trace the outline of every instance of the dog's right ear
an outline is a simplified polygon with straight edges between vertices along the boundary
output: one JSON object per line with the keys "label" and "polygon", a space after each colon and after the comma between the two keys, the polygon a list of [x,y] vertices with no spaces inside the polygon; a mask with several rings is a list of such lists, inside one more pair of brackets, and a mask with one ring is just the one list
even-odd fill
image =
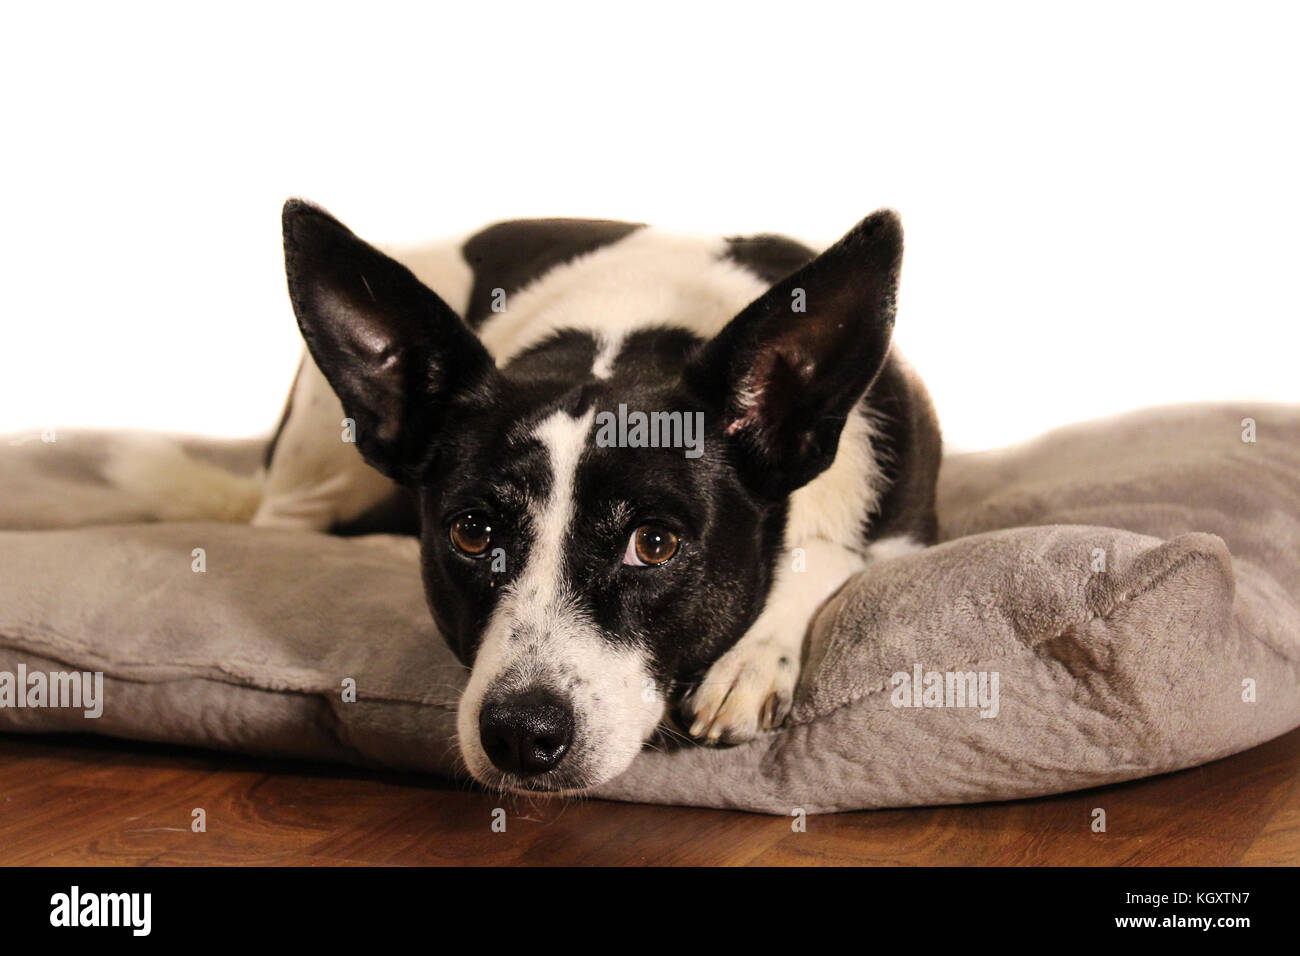
{"label": "dog's right ear", "polygon": [[356,444],[367,461],[384,474],[404,484],[417,480],[436,454],[438,428],[451,403],[486,394],[496,376],[495,364],[479,340],[450,307],[402,265],[362,240],[327,212],[301,200],[291,199],[284,206],[282,217],[287,280],[292,305],[310,353],[340,399],[346,415],[355,422]]}

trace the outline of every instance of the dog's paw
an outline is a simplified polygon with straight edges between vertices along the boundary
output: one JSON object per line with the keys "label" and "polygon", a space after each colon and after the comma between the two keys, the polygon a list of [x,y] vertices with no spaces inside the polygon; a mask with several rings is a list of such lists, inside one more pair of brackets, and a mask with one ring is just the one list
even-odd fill
{"label": "dog's paw", "polygon": [[753,739],[759,732],[779,726],[790,711],[800,666],[798,646],[791,650],[788,642],[748,635],[712,666],[699,686],[688,696],[683,705],[691,736],[706,743],[737,743]]}

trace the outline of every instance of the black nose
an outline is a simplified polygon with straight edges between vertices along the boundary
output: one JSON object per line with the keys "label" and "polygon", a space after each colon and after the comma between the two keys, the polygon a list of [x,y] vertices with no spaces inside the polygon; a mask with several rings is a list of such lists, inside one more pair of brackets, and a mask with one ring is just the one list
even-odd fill
{"label": "black nose", "polygon": [[493,764],[501,770],[524,776],[540,774],[553,769],[561,760],[572,742],[574,723],[572,709],[564,699],[548,691],[532,690],[496,702],[485,703],[480,712],[479,723],[481,744]]}

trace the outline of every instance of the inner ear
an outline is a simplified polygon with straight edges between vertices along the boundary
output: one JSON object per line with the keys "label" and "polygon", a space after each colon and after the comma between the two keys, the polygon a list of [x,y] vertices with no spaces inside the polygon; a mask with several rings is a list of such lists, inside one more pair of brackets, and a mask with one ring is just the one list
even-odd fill
{"label": "inner ear", "polygon": [[902,225],[893,210],[882,210],[865,219],[831,248],[769,290],[732,320],[702,351],[688,372],[692,382],[721,408],[725,429],[754,482],[775,494],[786,494],[811,480],[833,461],[845,420],[883,366],[890,347],[902,250]]}
{"label": "inner ear", "polygon": [[309,351],[356,425],[356,444],[367,460],[380,471],[400,481],[412,481],[430,464],[440,426],[450,406],[491,384],[496,368],[483,346],[453,310],[400,263],[360,239],[327,212],[302,201],[290,199],[283,211],[285,262],[291,301]]}

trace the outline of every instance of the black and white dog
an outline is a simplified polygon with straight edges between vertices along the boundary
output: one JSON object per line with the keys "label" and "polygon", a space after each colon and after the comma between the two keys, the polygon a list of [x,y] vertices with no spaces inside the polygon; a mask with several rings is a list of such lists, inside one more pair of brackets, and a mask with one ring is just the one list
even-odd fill
{"label": "black and white dog", "polygon": [[[460,748],[471,775],[487,785],[530,791],[577,791],[617,776],[670,716],[704,743],[741,742],[782,723],[792,702],[807,627],[819,606],[864,564],[930,544],[936,536],[934,501],[941,438],[927,392],[890,344],[902,248],[901,223],[892,211],[875,212],[822,254],[777,236],[723,239],[673,236],[637,224],[584,220],[530,220],[496,224],[462,242],[387,253],[369,245],[320,208],[293,199],[283,212],[288,291],[309,351],[270,458],[257,525],[369,526],[399,503],[391,494],[400,485],[417,507],[425,591],[436,625],[471,675],[457,712]],[[339,435],[343,425],[373,472]]]}

